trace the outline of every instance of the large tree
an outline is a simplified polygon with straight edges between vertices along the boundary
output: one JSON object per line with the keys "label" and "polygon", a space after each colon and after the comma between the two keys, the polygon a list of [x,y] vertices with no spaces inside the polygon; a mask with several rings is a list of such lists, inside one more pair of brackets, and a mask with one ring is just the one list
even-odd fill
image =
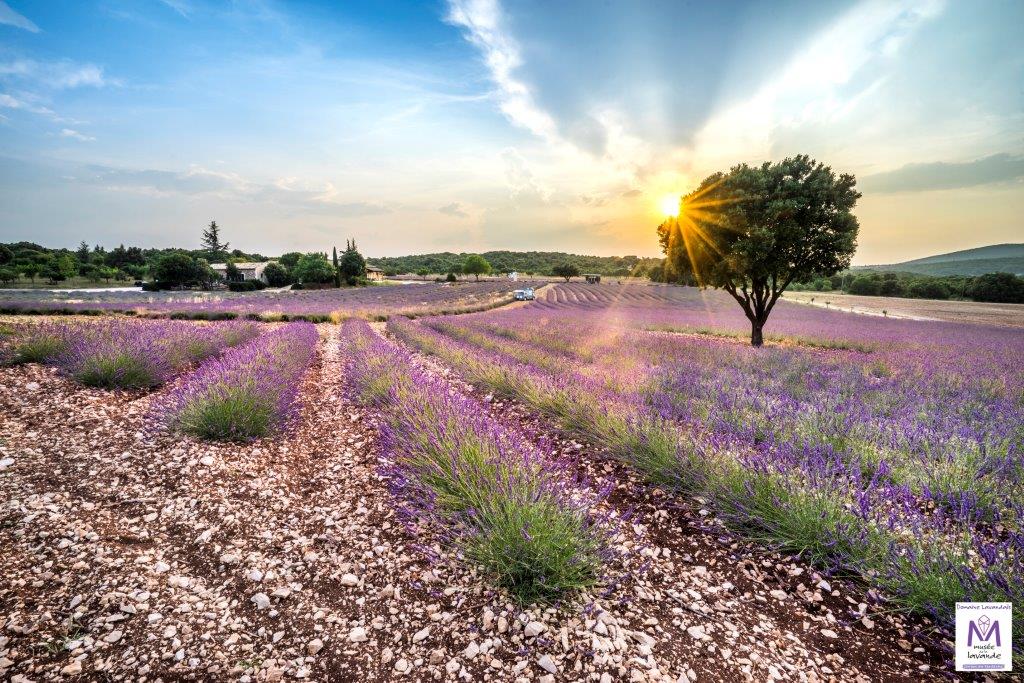
{"label": "large tree", "polygon": [[196,259],[186,253],[178,252],[171,252],[160,257],[155,265],[153,275],[159,287],[165,289],[192,286],[208,287],[215,275],[206,259]]}
{"label": "large tree", "polygon": [[288,272],[285,267],[276,262],[269,262],[263,272],[264,276],[271,287],[282,287],[290,284],[290,277]]}
{"label": "large tree", "polygon": [[43,274],[50,282],[54,284],[73,278],[78,274],[77,263],[72,255],[65,253],[52,258],[43,269]]}
{"label": "large tree", "polygon": [[302,256],[292,271],[293,277],[304,285],[313,284],[323,284],[333,282],[335,271],[325,255],[320,253],[311,253]]}
{"label": "large tree", "polygon": [[462,265],[462,272],[467,275],[474,275],[478,281],[480,276],[488,274],[492,270],[491,265],[483,256],[472,254],[466,257]]}
{"label": "large tree", "polygon": [[214,255],[222,253],[226,254],[229,248],[229,243],[225,242],[220,242],[220,227],[212,220],[208,227],[204,229],[201,244],[202,248]]}
{"label": "large tree", "polygon": [[341,257],[340,262],[339,271],[341,279],[348,285],[353,285],[357,284],[366,277],[366,263],[364,258],[359,252],[354,239],[347,241],[346,248]]}
{"label": "large tree", "polygon": [[752,167],[742,164],[734,167],[727,173],[715,173],[704,180],[698,188],[681,199],[679,215],[664,222],[658,229],[660,243],[666,256],[666,267],[676,281],[691,281],[701,287],[718,287],[729,293],[741,306],[752,327],[751,345],[763,345],[763,328],[777,300],[790,283],[830,275],[848,267],[855,248],[859,224],[852,211],[860,195],[855,189],[855,178],[848,174],[836,175],[831,169],[803,154],[783,161]]}
{"label": "large tree", "polygon": [[564,263],[556,266],[552,269],[553,275],[565,278],[567,283],[573,277],[580,276],[580,271],[579,267],[572,263]]}

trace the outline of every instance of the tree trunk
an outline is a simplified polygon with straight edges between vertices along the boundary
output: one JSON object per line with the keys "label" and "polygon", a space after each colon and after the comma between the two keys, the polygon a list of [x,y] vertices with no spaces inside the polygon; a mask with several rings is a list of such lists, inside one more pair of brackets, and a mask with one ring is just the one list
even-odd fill
{"label": "tree trunk", "polygon": [[756,322],[752,322],[751,345],[754,347],[761,347],[763,344],[763,336],[762,325]]}

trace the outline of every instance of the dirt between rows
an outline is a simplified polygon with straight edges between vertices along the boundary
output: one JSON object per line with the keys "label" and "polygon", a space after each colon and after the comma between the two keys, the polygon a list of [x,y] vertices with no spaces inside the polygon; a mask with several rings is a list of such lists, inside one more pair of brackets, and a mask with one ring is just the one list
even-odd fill
{"label": "dirt between rows", "polygon": [[420,523],[400,520],[386,482],[378,471],[377,414],[347,400],[338,326],[324,325],[321,348],[301,387],[302,410],[288,434],[244,444],[210,444],[165,432],[153,413],[154,394],[86,389],[39,365],[0,369],[0,560],[0,680],[381,680],[550,681],[916,680],[940,675],[941,657],[916,639],[914,624],[875,611],[858,588],[814,573],[810,568],[730,539],[693,503],[645,486],[585,445],[561,439],[520,408],[488,399],[452,378],[453,385],[478,397],[481,408],[547,438],[548,449],[575,460],[589,479],[611,478],[615,487],[604,511],[621,522],[607,584],[564,605],[519,607]]}

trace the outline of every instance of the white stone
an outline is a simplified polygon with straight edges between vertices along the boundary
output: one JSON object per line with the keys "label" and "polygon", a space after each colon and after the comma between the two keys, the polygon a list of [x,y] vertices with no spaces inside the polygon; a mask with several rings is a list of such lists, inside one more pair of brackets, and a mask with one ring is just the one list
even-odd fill
{"label": "white stone", "polygon": [[424,640],[429,637],[431,630],[429,626],[422,629],[416,633],[413,637],[413,643],[418,643]]}
{"label": "white stone", "polygon": [[344,574],[341,579],[341,584],[348,587],[357,586],[359,582],[359,578],[352,574]]}
{"label": "white stone", "polygon": [[315,655],[324,648],[324,643],[319,638],[311,640],[307,645],[306,649],[309,655]]}
{"label": "white stone", "polygon": [[697,640],[702,640],[708,637],[703,626],[699,625],[687,627],[687,633],[693,638]]}
{"label": "white stone", "polygon": [[365,628],[361,627],[356,627],[351,630],[348,637],[351,642],[364,642],[368,640]]}
{"label": "white stone", "polygon": [[65,666],[61,669],[61,673],[68,676],[75,675],[82,673],[82,664],[80,660],[73,660],[72,662]]}
{"label": "white stone", "polygon": [[540,667],[551,674],[558,674],[558,667],[549,655],[545,654],[540,657],[537,662]]}
{"label": "white stone", "polygon": [[0,471],[4,470],[14,464],[15,460],[12,458],[5,458],[0,461]]}
{"label": "white stone", "polygon": [[252,596],[250,600],[257,608],[261,610],[270,607],[271,602],[269,597],[265,593],[259,592]]}
{"label": "white stone", "polygon": [[534,621],[530,621],[526,626],[524,632],[527,638],[532,638],[538,636],[546,630],[546,626],[542,623]]}

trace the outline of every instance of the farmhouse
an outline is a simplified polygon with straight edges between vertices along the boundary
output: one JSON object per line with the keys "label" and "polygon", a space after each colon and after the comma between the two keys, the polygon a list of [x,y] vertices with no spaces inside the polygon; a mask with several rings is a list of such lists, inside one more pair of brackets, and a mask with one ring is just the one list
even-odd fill
{"label": "farmhouse", "polygon": [[[264,271],[268,264],[273,261],[266,262],[237,262],[234,264],[240,272],[244,280],[261,280],[265,282]],[[211,264],[211,268],[222,277],[226,279],[227,267],[226,263]]]}
{"label": "farmhouse", "polygon": [[384,279],[385,273],[383,269],[368,265],[366,267],[366,279],[373,281],[381,281]]}
{"label": "farmhouse", "polygon": [[589,284],[599,284],[601,281],[601,274],[584,274],[585,281]]}

